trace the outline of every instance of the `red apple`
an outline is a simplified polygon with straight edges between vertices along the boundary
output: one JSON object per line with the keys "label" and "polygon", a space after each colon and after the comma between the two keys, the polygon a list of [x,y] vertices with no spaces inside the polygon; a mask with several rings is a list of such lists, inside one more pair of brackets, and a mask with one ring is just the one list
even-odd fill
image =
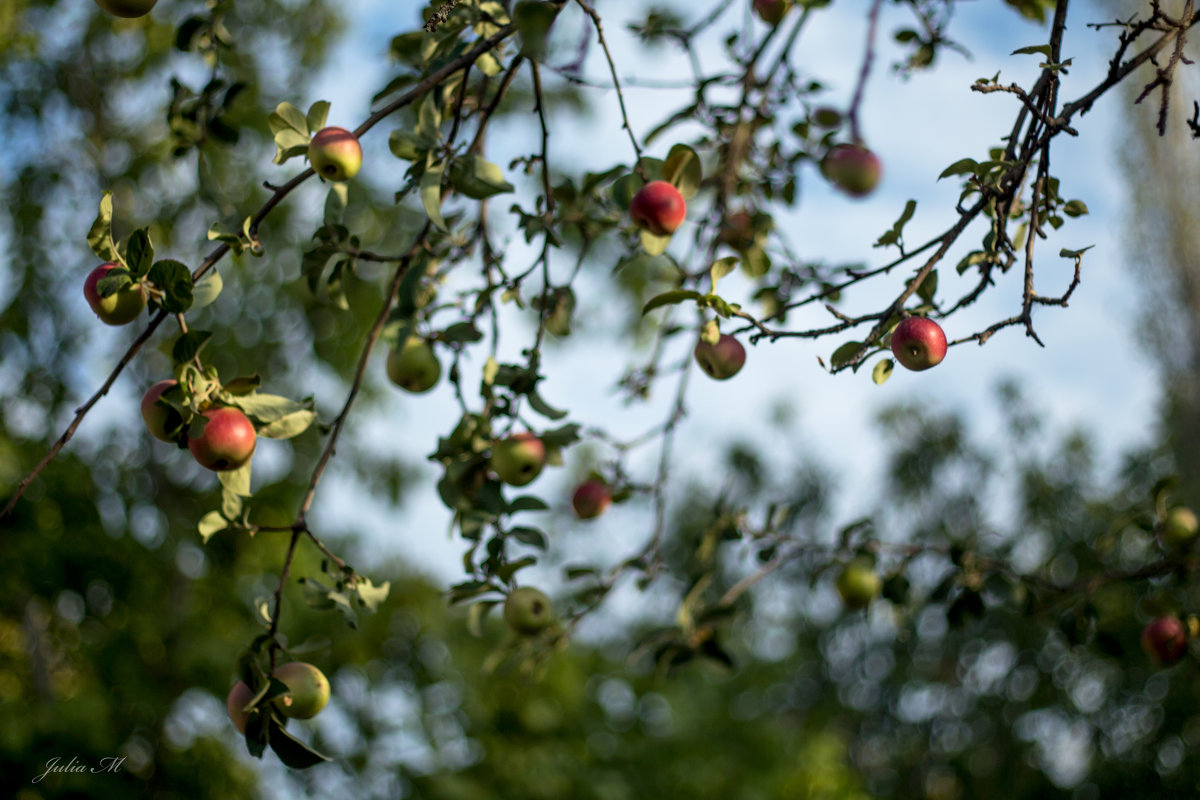
{"label": "red apple", "polygon": [[218,407],[202,413],[208,421],[199,437],[188,439],[188,447],[196,461],[206,468],[216,471],[237,470],[250,460],[256,447],[256,433],[252,423],[241,410],[233,407]]}
{"label": "red apple", "polygon": [[941,363],[947,353],[947,341],[943,329],[934,321],[924,317],[909,317],[902,320],[893,331],[891,338],[891,348],[897,360],[909,370],[920,371],[928,369]]}
{"label": "red apple", "polygon": [[244,734],[249,714],[243,710],[255,694],[245,682],[240,681],[232,687],[227,697],[227,712],[230,718],[238,732]]}
{"label": "red apple", "polygon": [[853,197],[863,197],[871,193],[876,187],[882,175],[882,166],[877,156],[868,149],[860,145],[848,144],[839,144],[830,149],[821,164],[822,174],[835,185]]}
{"label": "red apple", "polygon": [[612,495],[610,487],[602,481],[595,479],[589,479],[579,485],[572,496],[572,506],[577,516],[581,519],[591,519],[599,516],[605,512],[612,502]]}
{"label": "red apple", "polygon": [[706,374],[717,380],[725,380],[732,377],[743,367],[746,357],[744,348],[733,335],[722,334],[716,344],[710,344],[702,340],[697,343],[694,350],[694,357]]}
{"label": "red apple", "polygon": [[650,181],[636,193],[630,205],[630,214],[635,224],[658,236],[666,236],[672,234],[682,223],[686,215],[686,202],[676,187],[665,181]]}
{"label": "red apple", "polygon": [[139,284],[128,286],[107,297],[101,297],[97,285],[111,270],[119,268],[115,263],[107,262],[96,267],[86,278],[84,288],[84,295],[91,308],[104,323],[115,326],[126,324],[135,320],[146,306],[147,298],[144,288]]}
{"label": "red apple", "polygon": [[1146,625],[1141,635],[1141,647],[1158,666],[1170,666],[1181,659],[1187,648],[1187,634],[1183,623],[1176,617],[1158,617]]}
{"label": "red apple", "polygon": [[791,4],[791,0],[753,0],[753,8],[760,18],[766,23],[770,25],[777,25],[782,19],[790,8]]}
{"label": "red apple", "polygon": [[168,434],[169,430],[177,429],[181,421],[179,413],[173,409],[157,402],[163,393],[168,389],[178,384],[176,380],[169,379],[157,382],[144,394],[140,407],[145,424],[152,435],[161,441],[170,442],[175,440]]}
{"label": "red apple", "polygon": [[326,127],[313,135],[308,150],[308,158],[314,170],[324,179],[337,182],[346,181],[353,177],[361,169],[362,159],[362,151],[360,143],[352,132],[340,127]]}

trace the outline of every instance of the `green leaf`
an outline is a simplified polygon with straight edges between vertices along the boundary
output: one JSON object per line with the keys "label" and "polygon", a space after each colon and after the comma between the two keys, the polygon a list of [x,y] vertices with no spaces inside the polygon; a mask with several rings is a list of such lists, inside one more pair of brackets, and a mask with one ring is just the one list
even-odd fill
{"label": "green leaf", "polygon": [[109,297],[127,287],[132,285],[133,281],[128,270],[119,267],[109,271],[96,285],[96,290],[100,297]]}
{"label": "green leaf", "polygon": [[917,296],[927,303],[932,303],[938,284],[938,273],[936,269],[928,274],[917,289]]}
{"label": "green leaf", "polygon": [[440,164],[425,171],[420,180],[420,196],[427,215],[435,227],[445,233],[449,232],[440,210],[441,200],[441,182],[444,164]]}
{"label": "green leaf", "polygon": [[256,373],[251,376],[239,376],[223,384],[222,388],[229,394],[237,396],[247,395],[256,390],[262,384],[262,377]]}
{"label": "green leaf", "polygon": [[438,336],[439,340],[449,343],[465,343],[474,342],[482,340],[483,335],[475,326],[472,322],[467,321],[453,324],[447,328]]}
{"label": "green leaf", "polygon": [[1076,217],[1088,214],[1089,210],[1083,201],[1076,199],[1067,202],[1063,208],[1063,213],[1071,217]]}
{"label": "green leaf", "polygon": [[133,231],[125,245],[126,263],[132,275],[136,278],[145,277],[153,262],[154,250],[150,240],[147,227]]}
{"label": "green leaf", "polygon": [[165,294],[156,301],[169,313],[184,313],[190,309],[193,301],[191,272],[185,265],[175,260],[165,259],[155,263],[150,269],[147,277],[152,284]]}
{"label": "green leaf", "polygon": [[413,132],[417,137],[429,141],[435,146],[441,141],[441,134],[440,130],[441,116],[437,106],[434,92],[429,92],[424,97],[417,110],[417,123]]}
{"label": "green leaf", "polygon": [[316,133],[325,127],[329,109],[331,103],[322,100],[313,103],[308,110],[305,121],[306,127],[308,133]]}
{"label": "green leaf", "polygon": [[268,394],[258,393],[232,398],[230,404],[238,407],[249,416],[264,424],[269,424],[299,411],[308,409],[307,405],[285,397]]}
{"label": "green leaf", "polygon": [[223,281],[219,272],[213,270],[192,287],[192,302],[190,310],[195,310],[211,304],[219,295],[223,288]]}
{"label": "green leaf", "polygon": [[889,379],[894,370],[894,361],[889,358],[885,358],[876,363],[872,371],[872,380],[877,385],[881,385]]}
{"label": "green leaf", "polygon": [[737,266],[739,262],[739,258],[734,256],[729,256],[720,259],[713,263],[710,269],[710,273],[712,285],[710,291],[715,292],[716,290],[718,281],[723,277],[731,273]]}
{"label": "green leaf", "polygon": [[224,488],[230,492],[243,497],[252,497],[251,486],[251,462],[249,461],[238,469],[217,472],[220,482]]}
{"label": "green leaf", "polygon": [[660,255],[665,251],[670,242],[671,236],[658,236],[653,234],[646,230],[640,230],[640,237],[641,246],[646,253],[652,256]]}
{"label": "green leaf", "polygon": [[862,343],[857,341],[850,341],[838,347],[831,356],[830,360],[833,367],[838,367],[850,362],[862,347]]}
{"label": "green leaf", "polygon": [[700,339],[707,344],[716,345],[720,338],[719,322],[715,318],[707,321],[701,330]]}
{"label": "green leaf", "polygon": [[212,536],[228,527],[227,521],[220,512],[214,511],[210,511],[201,518],[198,524],[198,530],[205,544]]}
{"label": "green leaf", "polygon": [[434,144],[423,138],[400,128],[391,132],[388,142],[390,151],[398,158],[408,161],[415,161],[423,159]]}
{"label": "green leaf", "polygon": [[514,8],[513,21],[521,40],[520,54],[533,60],[540,60],[545,53],[547,40],[550,29],[556,18],[560,6],[534,0],[521,0]]}
{"label": "green leaf", "polygon": [[540,511],[549,510],[549,506],[540,498],[532,495],[524,495],[516,498],[508,503],[506,509],[507,513],[515,513],[523,511]]}
{"label": "green leaf", "polygon": [[228,491],[222,488],[222,502],[221,515],[227,520],[237,520],[241,515],[243,508],[243,502],[240,496]]}
{"label": "green leaf", "polygon": [[1088,250],[1092,249],[1096,245],[1090,245],[1078,250],[1060,249],[1060,257],[1069,258],[1079,258]]}
{"label": "green leaf", "polygon": [[293,736],[271,719],[269,723],[269,744],[271,748],[285,765],[294,769],[306,769],[332,759],[311,748]]}
{"label": "green leaf", "polygon": [[663,306],[678,304],[690,300],[700,300],[703,296],[699,292],[692,290],[673,290],[658,295],[648,301],[643,308],[642,313],[644,315],[650,311]]}
{"label": "green leaf", "polygon": [[979,165],[975,160],[969,158],[965,158],[955,162],[948,167],[939,175],[938,180],[949,176],[967,174],[974,174]]}
{"label": "green leaf", "polygon": [[511,529],[510,534],[519,541],[524,544],[543,550],[547,549],[547,541],[544,533],[535,528],[522,526]]}
{"label": "green leaf", "polygon": [[285,415],[262,427],[257,431],[258,435],[266,438],[279,439],[287,439],[299,435],[308,429],[316,419],[316,412],[309,410],[302,410]]}
{"label": "green leaf", "polygon": [[306,115],[290,103],[280,102],[268,119],[269,128],[274,132],[290,129],[307,136],[308,132],[308,123]]}
{"label": "green leaf", "polygon": [[483,627],[487,617],[492,608],[498,605],[500,601],[492,600],[485,600],[474,604],[468,609],[467,626],[468,631],[473,636],[478,638],[483,636],[484,631]]}
{"label": "green leaf", "polygon": [[567,416],[568,412],[550,406],[540,395],[535,389],[529,392],[527,396],[531,407],[539,414],[552,420],[558,420]]}
{"label": "green leaf", "polygon": [[663,165],[663,176],[665,180],[675,186],[686,200],[692,198],[699,190],[702,179],[702,166],[699,156],[690,146],[683,144],[676,144],[671,148]]}
{"label": "green leaf", "polygon": [[99,206],[98,214],[89,231],[87,238],[89,246],[94,254],[105,261],[119,264],[123,263],[117,251],[111,232],[111,225],[113,209],[112,191],[104,191]]}
{"label": "green leaf", "polygon": [[212,332],[199,330],[191,330],[178,337],[172,348],[172,359],[175,365],[181,365],[190,361],[197,356],[212,336]]}
{"label": "green leaf", "polygon": [[1040,54],[1047,58],[1051,57],[1052,51],[1050,44],[1042,44],[1040,45],[1024,47],[1013,51],[1010,55],[1025,54]]}
{"label": "green leaf", "polygon": [[367,578],[360,576],[354,586],[354,591],[357,595],[363,608],[370,613],[375,613],[388,596],[390,591],[390,582],[385,582],[377,586]]}
{"label": "green leaf", "polygon": [[498,194],[512,192],[514,189],[513,185],[506,181],[500,166],[472,154],[455,160],[451,163],[449,178],[452,186],[464,195],[473,199],[484,199]]}

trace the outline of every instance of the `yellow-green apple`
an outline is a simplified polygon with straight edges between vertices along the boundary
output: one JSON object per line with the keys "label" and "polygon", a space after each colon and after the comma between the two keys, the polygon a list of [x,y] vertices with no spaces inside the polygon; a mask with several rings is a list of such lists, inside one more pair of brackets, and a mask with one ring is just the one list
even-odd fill
{"label": "yellow-green apple", "polygon": [[146,292],[140,284],[132,284],[106,297],[101,297],[97,285],[111,270],[118,268],[115,263],[107,262],[94,268],[86,278],[84,286],[84,295],[91,308],[102,321],[109,325],[123,325],[135,320],[145,307],[147,302]]}
{"label": "yellow-green apple", "polygon": [[783,18],[791,6],[791,0],[753,0],[753,8],[760,18],[766,23],[770,25],[777,25]]}
{"label": "yellow-green apple", "polygon": [[106,12],[115,16],[125,18],[134,18],[144,16],[155,6],[157,0],[96,0],[97,5]]}
{"label": "yellow-green apple", "polygon": [[918,371],[929,369],[941,363],[947,353],[947,340],[943,329],[933,320],[923,317],[909,317],[902,320],[893,331],[891,337],[891,349],[897,360],[909,370]]}
{"label": "yellow-green apple", "polygon": [[1184,624],[1176,616],[1160,617],[1150,621],[1143,630],[1141,637],[1141,647],[1158,666],[1169,666],[1181,659],[1187,649],[1187,634]]}
{"label": "yellow-green apple", "polygon": [[290,718],[308,719],[314,716],[326,706],[330,697],[330,684],[321,670],[311,664],[303,662],[288,662],[277,667],[271,674],[288,686],[289,692],[280,696],[274,701],[276,707],[281,713]]}
{"label": "yellow-green apple", "polygon": [[846,193],[854,197],[863,197],[871,193],[878,184],[882,174],[882,165],[877,156],[867,148],[856,144],[839,144],[830,149],[821,163],[822,174],[831,182]]}
{"label": "yellow-green apple", "polygon": [[227,712],[230,718],[238,732],[244,734],[249,715],[244,709],[255,694],[245,682],[239,681],[232,688],[227,697]]}
{"label": "yellow-green apple", "polygon": [[326,180],[338,182],[350,180],[359,170],[362,163],[362,150],[359,142],[353,133],[341,127],[325,127],[312,136],[308,150],[308,158],[315,172]]}
{"label": "yellow-green apple", "polygon": [[686,214],[686,202],[677,188],[666,181],[656,180],[648,183],[639,190],[632,199],[630,207],[631,218],[636,225],[658,236],[666,236],[672,234],[684,221]]}
{"label": "yellow-green apple", "polygon": [[882,579],[868,563],[856,559],[845,566],[836,581],[836,587],[845,605],[851,609],[861,609],[867,607],[874,598],[882,591]]}
{"label": "yellow-green apple", "polygon": [[1163,544],[1169,548],[1177,550],[1184,550],[1191,546],[1200,530],[1200,522],[1193,511],[1185,506],[1178,506],[1168,512],[1163,524],[1161,533]]}
{"label": "yellow-green apple", "polygon": [[142,415],[147,428],[154,437],[165,442],[173,442],[174,438],[167,431],[176,430],[180,426],[182,419],[178,411],[158,401],[164,391],[178,384],[176,380],[169,379],[160,381],[151,386],[144,395],[140,406]]}
{"label": "yellow-green apple", "polygon": [[547,595],[533,587],[520,587],[511,592],[505,600],[503,612],[506,623],[516,632],[523,635],[534,635],[544,630],[552,624],[553,620],[552,606]]}
{"label": "yellow-green apple", "polygon": [[417,337],[410,337],[402,347],[392,348],[387,357],[386,370],[389,378],[395,385],[410,392],[421,393],[428,391],[436,384],[441,374],[442,368],[430,344]]}
{"label": "yellow-green apple", "polygon": [[605,512],[612,502],[612,493],[610,488],[607,484],[600,480],[594,478],[583,481],[575,490],[572,497],[572,506],[577,516],[581,519],[591,519],[599,516]]}
{"label": "yellow-green apple", "polygon": [[256,447],[256,434],[253,424],[240,409],[233,407],[216,407],[201,414],[208,420],[200,436],[188,439],[188,447],[196,461],[206,468],[216,471],[226,471],[238,469],[250,460]]}
{"label": "yellow-green apple", "polygon": [[535,434],[528,432],[515,434],[493,444],[490,465],[501,482],[514,486],[523,486],[534,480],[540,473],[545,463],[546,453],[544,444]]}
{"label": "yellow-green apple", "polygon": [[725,380],[731,378],[743,367],[746,357],[744,348],[733,335],[722,334],[716,344],[710,344],[700,339],[694,350],[694,358],[706,374],[717,380]]}

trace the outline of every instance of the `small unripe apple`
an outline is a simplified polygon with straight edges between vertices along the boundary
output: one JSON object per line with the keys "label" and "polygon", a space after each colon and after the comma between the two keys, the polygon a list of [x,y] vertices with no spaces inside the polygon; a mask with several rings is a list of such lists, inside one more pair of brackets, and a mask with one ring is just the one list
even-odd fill
{"label": "small unripe apple", "polygon": [[666,236],[672,234],[682,223],[686,216],[686,203],[682,195],[676,187],[666,181],[658,180],[649,182],[636,193],[631,202],[630,209],[631,218],[636,225],[658,236]]}
{"label": "small unripe apple", "polygon": [[188,439],[188,447],[196,461],[206,468],[216,471],[226,471],[238,469],[250,460],[256,447],[256,434],[253,424],[240,409],[232,407],[218,407],[202,413],[208,421],[199,437]]}
{"label": "small unripe apple", "polygon": [[244,734],[250,714],[243,710],[255,694],[245,682],[240,681],[232,687],[227,697],[227,712],[230,718],[238,732]]}
{"label": "small unripe apple", "polygon": [[745,251],[755,244],[754,218],[748,211],[742,210],[726,215],[723,225],[718,235],[718,240],[723,243],[740,252]]}
{"label": "small unripe apple", "polygon": [[129,323],[136,319],[146,306],[147,298],[144,288],[139,284],[130,285],[106,297],[101,297],[97,285],[110,271],[118,267],[109,261],[94,268],[86,278],[84,286],[84,295],[91,308],[104,323],[115,326]]}
{"label": "small unripe apple", "polygon": [[848,194],[854,197],[863,197],[871,193],[876,187],[882,175],[882,166],[877,156],[864,146],[851,144],[839,144],[830,149],[821,164],[821,172],[828,180]]}
{"label": "small unripe apple", "polygon": [[553,623],[553,608],[546,594],[535,588],[529,587],[520,587],[511,592],[505,600],[503,612],[506,623],[516,632],[523,635],[534,635],[544,630]]}
{"label": "small unripe apple", "polygon": [[710,344],[700,339],[694,350],[694,358],[707,375],[717,380],[726,380],[737,374],[744,365],[746,357],[745,349],[733,335],[722,334],[716,344]]}
{"label": "small unripe apple", "polygon": [[96,0],[97,5],[103,10],[115,16],[125,18],[136,18],[146,15],[155,5],[158,0]]}
{"label": "small unripe apple", "polygon": [[1141,637],[1141,647],[1158,666],[1170,666],[1182,658],[1187,648],[1187,634],[1184,624],[1176,617],[1158,617],[1146,624]]}
{"label": "small unripe apple", "polygon": [[590,519],[598,517],[606,511],[612,502],[612,493],[610,487],[602,481],[595,479],[589,479],[580,484],[572,495],[572,506],[577,516],[581,519]]}
{"label": "small unripe apple", "polygon": [[290,692],[277,698],[274,702],[279,711],[289,718],[309,719],[314,716],[326,706],[330,697],[330,685],[325,675],[316,666],[303,662],[288,662],[276,668],[271,675],[286,684]]}
{"label": "small unripe apple", "polygon": [[923,317],[909,317],[902,320],[894,330],[891,336],[891,348],[896,359],[909,370],[922,371],[933,367],[941,363],[947,353],[947,341],[943,329],[933,320]]}
{"label": "small unripe apple", "polygon": [[1195,513],[1189,508],[1185,506],[1180,506],[1170,510],[1167,515],[1162,528],[1162,539],[1165,546],[1178,550],[1183,550],[1191,546],[1200,530],[1200,524]]}
{"label": "small unripe apple", "polygon": [[755,11],[764,22],[770,25],[777,25],[783,18],[791,6],[791,0],[753,0],[753,6]]}
{"label": "small unripe apple", "polygon": [[836,587],[844,603],[848,608],[857,610],[867,607],[870,603],[882,591],[882,580],[872,567],[865,563],[856,560],[846,565],[836,580]]}
{"label": "small unripe apple", "polygon": [[529,432],[515,434],[493,444],[490,465],[501,482],[514,486],[523,486],[533,481],[540,473],[545,464],[546,454],[544,443],[534,434]]}
{"label": "small unripe apple", "polygon": [[154,437],[165,442],[173,442],[174,438],[169,435],[167,431],[179,429],[182,419],[178,411],[157,402],[164,391],[178,384],[176,380],[169,379],[157,382],[144,394],[140,407],[143,418],[147,428]]}
{"label": "small unripe apple", "polygon": [[362,153],[361,146],[353,133],[341,127],[326,127],[313,135],[308,150],[308,158],[315,172],[326,180],[338,182],[349,180],[356,175],[362,165]]}
{"label": "small unripe apple", "polygon": [[392,349],[388,354],[386,367],[387,375],[393,384],[412,393],[422,393],[431,389],[437,382],[440,377],[442,368],[430,344],[417,337],[410,337],[402,347]]}

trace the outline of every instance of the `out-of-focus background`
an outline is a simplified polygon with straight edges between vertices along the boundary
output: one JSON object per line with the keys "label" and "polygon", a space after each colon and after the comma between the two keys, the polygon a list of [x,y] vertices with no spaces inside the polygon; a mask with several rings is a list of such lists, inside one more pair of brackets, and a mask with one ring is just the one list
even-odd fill
{"label": "out-of-focus background", "polygon": [[[311,659],[331,676],[334,700],[302,733],[336,760],[301,774],[248,756],[222,708],[238,652],[260,629],[253,602],[273,591],[285,544],[268,534],[200,540],[194,526],[218,492],[211,474],[147,437],[135,407],[145,387],[171,368],[168,355],[148,347],[0,527],[0,781],[17,797],[245,797],[598,798],[1034,797],[1175,796],[1197,786],[1194,662],[1157,672],[1136,645],[1152,587],[1116,585],[1075,606],[1029,618],[989,599],[988,614],[955,626],[937,599],[911,613],[885,603],[857,616],[843,612],[827,576],[784,570],[761,583],[724,643],[737,667],[694,664],[665,679],[629,649],[636,633],[671,625],[685,583],[623,584],[538,680],[481,671],[499,629],[477,640],[441,593],[463,573],[427,456],[459,416],[448,384],[423,397],[395,393],[376,364],[310,520],[357,568],[393,585],[386,605],[351,632],[335,615],[311,612],[290,586],[285,625],[290,641],[329,641]],[[668,495],[673,559],[681,574],[719,496],[733,492],[748,506],[795,501],[814,541],[832,541],[844,524],[872,515],[879,538],[897,542],[961,531],[1008,549],[1015,567],[1071,579],[1101,547],[1143,552],[1154,544],[1116,522],[1163,475],[1179,474],[1176,500],[1199,502],[1196,152],[1185,123],[1197,82],[1180,68],[1166,137],[1155,135],[1158,96],[1132,104],[1151,72],[1106,95],[1053,153],[1064,196],[1083,198],[1090,210],[1039,245],[1038,291],[1051,296],[1066,289],[1072,266],[1056,252],[1093,245],[1069,309],[1043,308],[1035,318],[1044,349],[1012,327],[980,346],[956,346],[935,371],[897,374],[877,388],[864,372],[831,376],[821,368],[838,342],[787,339],[750,348],[746,368],[732,382],[691,382]],[[97,325],[79,288],[94,260],[85,243],[101,190],[113,189],[118,230],[149,225],[159,253],[197,264],[212,221],[236,224],[297,166],[274,166],[266,115],[280,102],[332,101],[330,123],[354,127],[395,70],[386,55],[392,36],[418,27],[421,4],[363,0],[342,7],[320,0],[223,3],[234,44],[221,52],[221,66],[246,84],[227,116],[237,143],[167,128],[165,109],[206,85],[210,65],[174,46],[178,24],[206,4],[163,0],[146,20],[117,22],[84,0],[9,0],[0,22],[0,487],[16,485],[104,377],[134,334]],[[867,201],[850,201],[808,170],[795,208],[774,209],[778,234],[807,260],[875,266],[891,256],[871,246],[911,198],[919,205],[904,237],[920,243],[949,225],[960,183],[936,176],[959,157],[982,157],[1012,125],[1016,99],[968,91],[980,76],[1030,85],[1041,57],[1011,52],[1044,41],[1048,27],[996,3],[917,3],[953,9],[952,36],[970,55],[944,51],[929,72],[892,69],[906,52],[891,34],[913,18],[905,3],[884,4],[861,130],[886,167],[881,189]],[[311,295],[299,274],[301,253],[325,201],[316,184],[295,193],[262,230],[267,257],[222,263],[226,290],[202,315],[223,374],[258,369],[269,392],[314,397],[324,420],[338,410],[376,295],[343,311]],[[674,398],[663,386],[644,404],[625,404],[613,386],[642,352],[626,290],[614,287],[615,249],[584,266],[573,334],[546,346],[543,394],[578,422],[630,437],[662,420]],[[632,162],[602,53],[590,46],[575,84],[549,68],[551,162],[570,175]],[[551,504],[549,557],[529,579],[560,596],[566,562],[615,563],[642,545],[650,530],[648,503],[636,499],[585,525],[567,513],[569,492],[588,467],[573,455],[531,487]],[[647,19],[645,3],[597,2],[639,137],[686,99],[691,66],[671,45],[642,43],[626,26]],[[796,45],[829,106],[846,107],[863,60],[867,23],[862,3],[838,2],[813,14]],[[1080,96],[1104,77],[1118,31],[1084,25],[1129,18],[1139,3],[1071,3],[1063,98]],[[289,523],[322,439],[313,434],[259,448],[255,478],[261,524]],[[383,127],[363,141],[368,165],[350,192],[365,238],[387,241],[405,165],[389,155]],[[488,158],[506,167],[540,136],[527,87],[498,120]],[[1015,274],[945,325],[952,339],[1017,313],[1021,290]],[[746,2],[711,31],[711,70],[722,64],[724,34],[763,35]],[[123,756],[118,773],[39,776],[52,758],[92,763]],[[556,21],[554,42],[585,40],[588,22],[573,4]],[[499,213],[496,238],[517,265],[535,255]],[[844,302],[870,310],[899,283],[855,290]],[[913,588],[930,590],[945,576],[920,558],[911,565]],[[721,294],[748,302],[751,281],[730,275]],[[732,577],[754,568],[733,548],[721,554]],[[1183,610],[1195,610],[1194,591],[1183,580],[1171,588]],[[501,323],[518,330],[537,321],[507,306]],[[630,460],[635,474],[652,477],[657,451]],[[661,4],[688,21],[707,12],[678,1]],[[789,320],[797,328],[820,323],[819,308]],[[306,553],[296,571],[317,569]]]}

